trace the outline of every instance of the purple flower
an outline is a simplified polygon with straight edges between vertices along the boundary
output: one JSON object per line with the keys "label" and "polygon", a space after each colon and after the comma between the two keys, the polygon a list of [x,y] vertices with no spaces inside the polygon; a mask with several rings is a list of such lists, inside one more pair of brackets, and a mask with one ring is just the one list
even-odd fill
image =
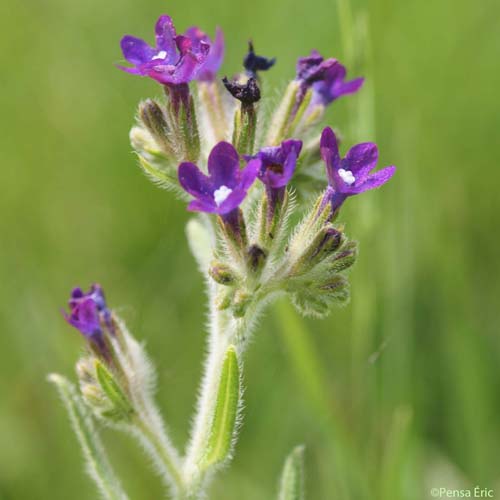
{"label": "purple flower", "polygon": [[196,76],[196,80],[201,81],[214,81],[217,73],[222,63],[224,55],[224,39],[222,31],[218,28],[216,30],[216,36],[213,44],[207,35],[197,27],[192,27],[185,31],[185,36],[191,41],[192,47],[192,51],[195,53],[202,53],[204,50],[204,46],[210,46],[209,50],[205,60],[198,69]]}
{"label": "purple flower", "polygon": [[226,142],[220,142],[212,150],[208,159],[208,177],[195,164],[187,162],[180,164],[178,172],[179,181],[184,190],[193,196],[195,200],[191,201],[188,207],[189,210],[226,215],[233,211],[243,202],[248,190],[256,178],[261,165],[260,159],[250,160],[244,169],[240,170],[240,159],[238,153],[232,145]]}
{"label": "purple flower", "polygon": [[326,106],[341,96],[356,92],[363,85],[364,78],[358,78],[345,83],[346,69],[340,62],[335,59],[331,58],[325,60],[317,51],[313,50],[310,55],[299,59],[296,68],[297,74],[296,78],[301,84],[302,90],[301,97],[303,97],[308,89],[312,87],[313,93],[312,100],[313,104],[319,104]]}
{"label": "purple flower", "polygon": [[184,84],[198,78],[205,80],[217,69],[222,57],[223,47],[222,33],[218,32],[216,42],[212,48],[208,37],[198,30],[195,33],[195,27],[188,30],[185,35],[176,35],[175,28],[170,17],[163,14],[158,20],[155,27],[156,39],[156,46],[152,47],[143,40],[129,35],[124,36],[121,41],[121,46],[124,57],[133,67],[117,66],[122,70],[134,74],[151,77],[160,83],[168,85],[175,85]]}
{"label": "purple flower", "polygon": [[287,185],[293,175],[302,146],[302,141],[290,139],[282,142],[280,146],[274,147],[266,147],[262,149],[257,153],[256,158],[260,158],[262,164],[258,174],[259,179],[267,186],[271,188],[281,188]]}
{"label": "purple flower", "polygon": [[375,168],[378,158],[378,149],[375,143],[362,143],[351,148],[344,158],[340,158],[336,136],[331,128],[327,127],[322,132],[320,147],[321,155],[326,165],[329,186],[327,190],[326,197],[332,204],[333,213],[339,208],[346,198],[378,187],[386,183],[395,173],[395,166],[390,166],[373,173],[369,173]]}
{"label": "purple flower", "polygon": [[344,66],[338,62],[326,69],[322,79],[315,82],[312,86],[313,90],[312,101],[312,105],[321,104],[319,105],[327,106],[335,100],[344,95],[355,93],[364,84],[364,78],[358,78],[345,82],[346,70],[345,66]]}
{"label": "purple flower", "polygon": [[312,50],[309,56],[299,58],[296,67],[296,79],[302,83],[307,88],[315,82],[324,78],[327,70],[339,62],[335,59],[331,58],[326,60],[316,50]]}
{"label": "purple flower", "polygon": [[103,352],[105,352],[105,344],[103,326],[113,333],[113,328],[111,314],[107,307],[103,291],[100,285],[94,284],[86,294],[80,287],[72,289],[71,297],[68,302],[70,310],[69,314],[62,312],[68,323],[80,331],[87,339],[91,341]]}

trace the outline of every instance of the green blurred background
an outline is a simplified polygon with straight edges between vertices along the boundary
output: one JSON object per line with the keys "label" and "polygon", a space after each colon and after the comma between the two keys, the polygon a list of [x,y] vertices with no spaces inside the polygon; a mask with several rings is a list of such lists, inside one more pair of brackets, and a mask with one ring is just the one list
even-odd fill
{"label": "green blurred background", "polygon": [[[313,48],[352,62],[352,75],[363,74],[371,78],[376,113],[370,119],[370,85],[359,96],[335,103],[330,122],[345,132],[347,141],[376,139],[381,150],[381,164],[397,164],[397,176],[381,190],[350,201],[343,215],[349,234],[361,242],[360,261],[352,273],[353,297],[350,305],[322,321],[300,320],[285,302],[269,310],[246,359],[246,413],[234,463],[214,483],[210,497],[219,500],[273,499],[283,458],[296,443],[307,445],[307,488],[309,500],[420,500],[428,498],[431,487],[479,487],[495,489],[495,498],[500,498],[500,344],[498,338],[500,283],[498,216],[500,89],[500,5],[497,0],[373,1],[350,5],[355,14],[351,27],[345,1],[339,6],[332,0],[255,0],[245,3],[216,0],[195,2],[139,0],[69,2],[64,0],[8,1],[1,6],[0,237],[0,499],[95,499],[95,489],[83,473],[82,460],[64,410],[45,375],[54,370],[73,377],[73,366],[83,346],[79,335],[65,324],[60,314],[72,285],[99,281],[136,336],[145,340],[159,370],[159,401],[178,445],[185,443],[204,351],[205,300],[202,283],[184,239],[185,207],[153,185],[141,174],[127,139],[138,99],[158,94],[156,84],[118,71],[112,64],[121,60],[118,41],[125,32],[151,39],[157,15],[170,12],[179,30],[196,23],[211,34],[218,24],[226,34],[227,52],[223,72],[237,72],[248,37],[252,36],[259,52],[279,58],[265,88],[282,88],[294,72],[295,59]],[[161,487],[132,441],[108,430],[103,434],[132,499],[161,499]],[[369,13],[371,30],[368,46],[362,22]]]}

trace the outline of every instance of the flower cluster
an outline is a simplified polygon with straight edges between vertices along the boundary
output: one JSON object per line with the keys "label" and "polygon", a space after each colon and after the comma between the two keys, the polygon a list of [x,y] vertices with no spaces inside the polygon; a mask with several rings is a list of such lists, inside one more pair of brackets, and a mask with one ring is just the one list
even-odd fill
{"label": "flower cluster", "polygon": [[[280,290],[304,298],[301,285],[315,291],[307,300],[314,303],[325,290],[346,289],[346,280],[338,275],[353,263],[356,254],[353,243],[348,243],[342,227],[332,225],[347,197],[381,186],[394,174],[395,167],[386,167],[374,173],[379,151],[374,143],[357,144],[341,157],[335,132],[329,127],[319,128],[324,109],[341,97],[357,92],[363,84],[364,78],[346,79],[347,70],[337,59],[324,57],[314,49],[308,56],[298,58],[295,76],[271,116],[262,116],[259,104],[261,97],[261,72],[272,68],[277,59],[256,54],[252,41],[243,60],[243,71],[231,79],[216,77],[224,53],[222,33],[218,29],[214,44],[199,28],[190,28],[182,35],[177,35],[169,16],[161,16],[156,25],[156,47],[152,48],[141,40],[128,36],[121,41],[125,58],[135,66],[127,71],[153,78],[168,88],[184,85],[183,98],[196,88],[198,92],[198,101],[184,113],[175,104],[179,92],[168,91],[166,104],[149,104],[149,113],[142,113],[138,127],[150,135],[142,134],[142,142],[137,141],[137,126],[133,135],[133,142],[145,171],[163,185],[187,193],[190,211],[215,214],[219,221],[219,236],[214,249],[214,260],[209,273],[215,281],[231,289],[221,295],[220,308],[229,308],[237,315],[244,314],[248,306],[261,296]],[[304,222],[291,231],[286,228],[292,211],[303,211],[303,181],[314,174],[318,160],[323,160],[325,186],[312,210],[304,215]],[[168,115],[181,131],[197,129],[191,136],[200,137],[201,149],[183,148],[175,155],[176,145],[163,146],[171,140],[173,126],[168,124]],[[291,193],[299,194],[300,204],[291,203]],[[320,271],[327,273],[327,285],[317,277]],[[201,126],[197,126],[196,116],[204,117]]]}

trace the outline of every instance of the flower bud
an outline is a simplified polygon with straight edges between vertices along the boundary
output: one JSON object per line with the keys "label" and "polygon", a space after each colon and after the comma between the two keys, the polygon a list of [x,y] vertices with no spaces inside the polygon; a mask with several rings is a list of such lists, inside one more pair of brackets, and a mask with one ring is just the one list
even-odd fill
{"label": "flower bud", "polygon": [[167,135],[169,127],[168,127],[163,110],[157,102],[152,99],[148,99],[139,104],[139,112],[138,112],[140,119],[145,126],[155,138],[161,138]]}
{"label": "flower bud", "polygon": [[234,296],[233,307],[233,313],[236,318],[243,317],[252,299],[252,295],[244,291],[238,290]]}
{"label": "flower bud", "polygon": [[347,302],[350,296],[349,287],[349,282],[344,276],[340,275],[335,275],[327,279],[321,284],[318,287],[318,291],[323,294],[326,294],[329,298],[338,303],[343,303]]}
{"label": "flower bud", "polygon": [[223,263],[215,262],[209,270],[209,274],[218,284],[225,285],[229,285],[233,283],[236,279],[235,272],[227,265]]}
{"label": "flower bud", "polygon": [[265,263],[267,256],[267,252],[259,246],[253,243],[247,250],[246,258],[248,267],[254,272],[256,272],[262,269]]}
{"label": "flower bud", "polygon": [[93,411],[99,414],[103,411],[109,411],[111,407],[105,396],[103,391],[97,385],[91,384],[84,384],[80,386],[81,393],[84,399],[88,406],[93,409]]}
{"label": "flower bud", "polygon": [[352,266],[355,262],[358,254],[357,243],[354,241],[350,241],[345,245],[341,251],[336,254],[332,260],[332,264],[331,269],[337,273],[345,270]]}
{"label": "flower bud", "polygon": [[77,362],[76,366],[76,370],[77,376],[81,384],[84,383],[91,383],[95,382],[95,370],[93,364],[92,358],[82,358]]}
{"label": "flower bud", "polygon": [[306,245],[305,249],[294,265],[291,270],[291,274],[295,275],[302,274],[308,271],[321,262],[327,257],[339,249],[345,241],[345,237],[342,231],[342,227],[336,228],[329,224],[322,227]]}

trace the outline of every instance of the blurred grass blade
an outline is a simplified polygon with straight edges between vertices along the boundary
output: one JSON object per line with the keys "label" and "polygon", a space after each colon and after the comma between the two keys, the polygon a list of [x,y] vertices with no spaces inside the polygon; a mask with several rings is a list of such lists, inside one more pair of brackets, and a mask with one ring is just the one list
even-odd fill
{"label": "blurred grass blade", "polygon": [[224,462],[230,455],[236,430],[238,410],[240,398],[240,376],[237,356],[235,347],[231,345],[227,350],[222,368],[213,420],[207,450],[202,466],[204,469]]}
{"label": "blurred grass blade", "polygon": [[383,455],[381,466],[380,481],[380,498],[386,500],[398,500],[402,498],[407,498],[409,492],[404,489],[405,469],[407,467],[410,454],[408,449],[410,439],[412,419],[412,412],[410,407],[406,406],[401,406],[394,411],[391,427],[387,435]]}
{"label": "blurred grass blade", "polygon": [[87,465],[87,472],[97,485],[103,499],[108,500],[127,500],[128,498],[113,470],[105,454],[104,449],[94,425],[92,418],[82,399],[77,392],[75,386],[64,377],[57,374],[50,374],[48,380],[56,386],[63,402],[68,412],[73,429],[81,446]]}
{"label": "blurred grass blade", "polygon": [[334,464],[334,472],[329,472],[329,479],[333,481],[333,486],[339,499],[350,499],[354,497],[361,499],[371,499],[368,483],[369,479],[345,427],[338,417],[330,393],[331,383],[317,352],[312,340],[313,336],[302,320],[296,313],[290,303],[285,300],[279,300],[275,306],[278,328],[289,358],[291,366],[309,404],[319,427],[327,439],[326,446]]}
{"label": "blurred grass blade", "polygon": [[280,484],[280,488],[278,500],[305,500],[304,489],[304,446],[300,445],[293,449],[286,459],[282,473]]}

